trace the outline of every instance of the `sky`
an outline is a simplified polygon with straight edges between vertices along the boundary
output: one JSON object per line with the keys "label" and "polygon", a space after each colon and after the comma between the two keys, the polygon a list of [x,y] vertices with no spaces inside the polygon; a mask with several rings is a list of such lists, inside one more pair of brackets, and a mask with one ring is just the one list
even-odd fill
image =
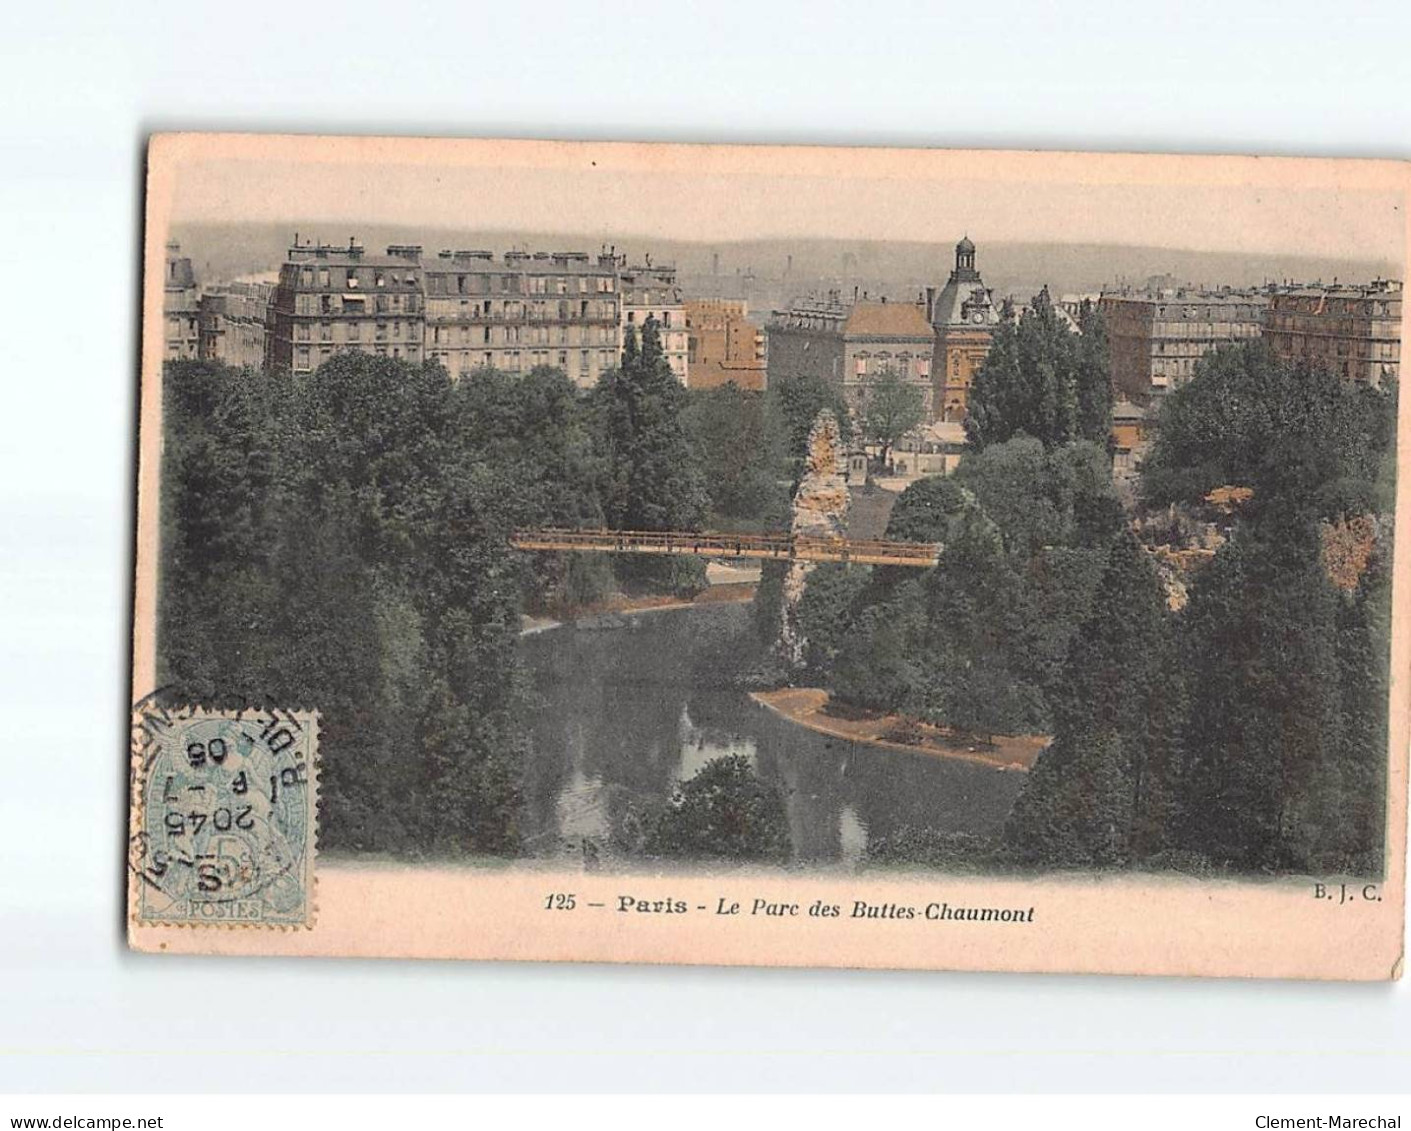
{"label": "sky", "polygon": [[1406,232],[1405,171],[1390,163],[1238,158],[1140,158],[1095,155],[907,150],[424,141],[405,139],[223,138],[218,143],[185,134],[174,147],[168,217],[175,223],[315,221],[325,225],[375,223],[633,236],[702,241],[798,238],[948,241],[965,232],[978,241],[1099,242],[1197,250],[1303,254],[1401,261]]}

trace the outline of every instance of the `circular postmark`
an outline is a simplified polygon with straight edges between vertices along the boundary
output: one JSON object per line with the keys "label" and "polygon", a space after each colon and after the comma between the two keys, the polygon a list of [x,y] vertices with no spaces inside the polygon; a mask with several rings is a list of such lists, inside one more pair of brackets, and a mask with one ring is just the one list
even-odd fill
{"label": "circular postmark", "polygon": [[134,712],[133,745],[137,800],[129,861],[139,890],[138,913],[143,921],[194,924],[264,923],[280,925],[308,923],[315,827],[315,782],[316,716],[306,712],[262,711],[215,711],[148,708]]}

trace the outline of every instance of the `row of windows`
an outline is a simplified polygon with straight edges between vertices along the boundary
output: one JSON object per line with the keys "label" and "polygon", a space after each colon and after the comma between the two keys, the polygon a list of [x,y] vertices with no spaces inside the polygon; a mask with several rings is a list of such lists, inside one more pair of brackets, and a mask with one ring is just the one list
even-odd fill
{"label": "row of windows", "polygon": [[372,298],[371,313],[417,313],[420,309],[420,296],[413,294],[381,294],[372,296],[325,294],[301,294],[295,296],[294,311],[300,315],[345,315],[359,316],[369,313],[368,297]]}
{"label": "row of windows", "polygon": [[908,354],[897,355],[895,359],[888,352],[872,355],[861,353],[854,356],[854,373],[858,376],[864,376],[868,374],[878,374],[889,371],[897,372],[904,376],[924,378],[930,375],[930,356],[914,357]]}
{"label": "row of windows", "polygon": [[617,355],[615,350],[581,351],[552,350],[510,351],[442,351],[431,352],[452,372],[460,374],[484,367],[491,367],[513,372],[518,372],[544,366],[555,366],[568,372],[574,364],[580,374],[599,371],[610,367],[616,363]]}
{"label": "row of windows", "polygon": [[523,294],[539,295],[602,294],[616,293],[616,279],[610,275],[565,277],[561,276],[537,275],[518,276],[478,272],[452,273],[434,272],[427,275],[427,292],[438,295]]}
{"label": "row of windows", "polygon": [[1287,353],[1296,353],[1302,356],[1310,355],[1349,357],[1354,355],[1365,358],[1397,359],[1399,355],[1399,342],[1377,341],[1358,339],[1311,337],[1288,335],[1275,335],[1273,340],[1276,347]]}
{"label": "row of windows", "polygon": [[[684,324],[684,312],[667,309],[659,312],[649,310],[642,312],[635,310],[627,310],[626,319],[627,324],[644,324],[654,317],[660,326],[667,329]],[[641,318],[637,318],[640,312]]]}
{"label": "row of windows", "polygon": [[[416,321],[395,321],[368,324],[369,340],[381,341],[404,338],[409,341],[420,339],[420,323]],[[365,339],[364,324],[356,321],[338,323],[341,328],[340,334],[336,340],[334,323],[324,322],[318,323],[318,341],[331,342],[338,340],[349,342],[358,342]],[[313,337],[313,325],[307,321],[294,324],[294,337],[296,341],[310,341]]]}
{"label": "row of windows", "polygon": [[427,310],[429,318],[451,321],[460,320],[479,321],[483,320],[504,321],[553,322],[606,321],[616,323],[618,319],[617,306],[610,300],[599,301],[591,300],[525,303],[521,301],[507,300],[500,301],[460,299],[442,299],[434,296],[427,300]]}
{"label": "row of windows", "polygon": [[[413,345],[402,346],[398,345],[376,345],[373,351],[375,356],[415,361],[420,359],[420,349]],[[298,346],[294,354],[294,370],[299,371],[307,371],[313,368],[315,355],[311,346]],[[317,363],[321,365],[332,358],[336,351],[332,345],[322,345],[317,348]],[[360,346],[351,346],[351,352],[359,352]]]}
{"label": "row of windows", "polygon": [[529,345],[581,346],[586,345],[617,345],[617,331],[612,326],[525,326],[511,325],[503,326],[439,325],[434,323],[429,326],[433,342],[446,344]]}
{"label": "row of windows", "polygon": [[377,289],[392,286],[419,286],[417,271],[391,268],[306,266],[300,269],[299,283],[302,288],[313,288],[317,279],[317,286],[325,289],[333,287],[355,290],[369,283]]}
{"label": "row of windows", "polygon": [[1296,312],[1319,315],[1352,315],[1364,317],[1400,317],[1400,302],[1357,300],[1326,300],[1319,297],[1294,299],[1275,299],[1273,310],[1278,314]]}

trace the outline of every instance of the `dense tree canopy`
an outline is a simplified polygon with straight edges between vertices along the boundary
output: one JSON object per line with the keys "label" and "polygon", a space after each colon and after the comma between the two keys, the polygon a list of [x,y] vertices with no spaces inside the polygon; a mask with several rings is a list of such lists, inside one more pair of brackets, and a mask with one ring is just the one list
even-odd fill
{"label": "dense tree canopy", "polygon": [[[420,365],[359,353],[339,354],[312,373],[260,373],[197,363],[176,363],[166,368],[158,652],[161,679],[179,700],[212,703],[251,701],[314,706],[322,712],[322,842],[330,849],[416,853],[514,852],[518,844],[519,783],[526,710],[516,646],[522,609],[571,607],[605,594],[615,582],[605,559],[595,555],[522,555],[510,550],[509,534],[522,524],[694,529],[706,515],[703,478],[681,420],[685,392],[662,356],[655,325],[647,323],[641,345],[630,335],[623,362],[585,399],[558,369],[541,368],[524,375],[481,370],[454,384],[438,363]],[[703,569],[693,560],[641,578],[623,561],[619,580],[680,588]]]}
{"label": "dense tree canopy", "polygon": [[[1093,444],[1077,443],[1048,450],[1032,437],[1023,436],[967,455],[951,478],[922,478],[900,495],[890,516],[887,537],[944,544],[937,568],[922,576],[896,567],[875,569],[870,582],[830,608],[833,627],[822,630],[836,656],[825,681],[841,700],[874,709],[904,712],[987,739],[993,734],[1043,730],[1050,721],[1050,697],[1059,690],[1070,637],[1089,613],[1109,541],[1121,525],[1121,514],[1103,452]],[[830,596],[844,591],[829,585]]]}
{"label": "dense tree canopy", "polygon": [[669,805],[657,817],[647,833],[645,851],[651,856],[725,859],[736,862],[786,863],[792,850],[782,797],[777,789],[760,781],[749,760],[740,754],[713,758],[695,775],[678,786]]}
{"label": "dense tree canopy", "polygon": [[848,442],[852,433],[852,417],[838,387],[823,378],[811,374],[785,376],[771,382],[768,393],[770,413],[778,420],[785,442],[791,477],[795,485],[803,473],[810,431],[820,412],[826,409],[832,411],[839,424],[843,440]]}
{"label": "dense tree canopy", "polygon": [[1111,866],[1137,863],[1169,846],[1175,826],[1180,758],[1179,730],[1184,718],[1184,668],[1175,652],[1173,628],[1162,587],[1151,562],[1130,533],[1115,534],[1089,615],[1072,638],[1060,688],[1051,694],[1056,736],[1032,771],[1010,817],[1005,834],[1020,860],[1050,864]]}
{"label": "dense tree canopy", "polygon": [[1191,380],[1167,397],[1160,414],[1156,442],[1142,469],[1143,496],[1149,504],[1197,503],[1214,488],[1227,485],[1252,487],[1254,511],[1267,503],[1294,504],[1318,517],[1390,510],[1394,470],[1395,384],[1376,387],[1340,379],[1324,368],[1279,363],[1261,341],[1219,348],[1201,359]]}
{"label": "dense tree canopy", "polygon": [[[642,531],[701,530],[708,512],[709,495],[682,421],[687,393],[663,354],[657,322],[650,318],[643,324],[640,345],[633,327],[627,327],[621,366],[602,375],[591,397],[602,468],[598,495],[609,528]],[[618,578],[629,587],[692,591],[704,585],[704,565],[696,558],[647,558],[621,554],[613,565]]]}
{"label": "dense tree canopy", "polygon": [[765,393],[743,390],[733,383],[714,388],[688,391],[682,419],[694,459],[703,472],[710,503],[710,528],[715,529],[747,528],[778,529],[788,526],[788,463],[782,422],[770,411]]}
{"label": "dense tree canopy", "polygon": [[996,328],[988,355],[976,374],[967,399],[968,414],[964,425],[971,445],[978,450],[1024,433],[1039,440],[1047,447],[1084,439],[1105,447],[1109,443],[1112,399],[1106,330],[1100,313],[1089,304],[1080,311],[1079,334],[1073,333],[1044,288],[1017,318],[1005,317]]}
{"label": "dense tree canopy", "polygon": [[322,713],[322,837],[327,848],[404,852],[507,852],[517,845],[518,758],[524,739],[517,711],[519,691],[514,645],[519,628],[514,561],[506,538],[515,510],[504,471],[458,437],[466,426],[465,409],[441,367],[353,355],[336,358],[311,375],[266,374],[181,363],[167,368],[159,630],[159,679],[176,699],[208,703],[269,702],[317,707]]}
{"label": "dense tree canopy", "polygon": [[[1378,874],[1383,862],[1396,389],[1341,381],[1323,370],[1279,364],[1259,343],[1216,349],[1163,405],[1155,448],[1143,468],[1142,503],[1203,538],[1177,596],[1132,534],[1113,485],[1108,454],[1111,401],[1105,328],[1094,308],[1081,308],[1075,335],[1045,295],[1001,325],[971,393],[970,448],[952,477],[920,479],[895,501],[886,537],[944,545],[933,570],[833,565],[813,569],[798,608],[807,674],[840,704],[904,714],[984,741],[1005,732],[1052,734],[1012,812],[995,858],[1032,867],[1202,866],[1241,871]],[[782,380],[763,395],[732,387],[688,392],[671,372],[653,321],[626,337],[622,363],[585,394],[557,370],[472,373],[454,385],[440,366],[342,354],[310,374],[272,374],[177,362],[165,371],[158,627],[159,678],[174,699],[211,703],[273,701],[322,711],[323,839],[328,849],[440,855],[517,852],[527,702],[516,647],[521,611],[581,607],[617,586],[679,590],[702,584],[699,560],[513,553],[508,536],[517,525],[563,525],[639,529],[780,528],[817,411],[829,407],[849,426],[835,387],[809,378]],[[660,856],[788,860],[783,802],[741,758],[710,762],[642,831],[645,849]],[[951,862],[977,845],[918,827],[886,848]],[[881,378],[858,423],[883,448],[916,406],[876,404]],[[757,597],[758,653],[778,627],[782,571],[767,567]],[[1205,496],[1234,485],[1253,495],[1217,514]]]}

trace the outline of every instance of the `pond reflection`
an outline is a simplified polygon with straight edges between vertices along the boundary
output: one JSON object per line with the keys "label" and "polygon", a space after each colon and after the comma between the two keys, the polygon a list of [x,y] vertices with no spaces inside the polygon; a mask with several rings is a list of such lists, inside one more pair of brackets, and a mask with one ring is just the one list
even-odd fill
{"label": "pond reflection", "polygon": [[536,855],[586,854],[585,839],[594,857],[611,857],[610,843],[649,812],[666,804],[674,788],[714,758],[735,753],[748,759],[763,781],[776,785],[784,798],[795,863],[855,868],[871,840],[892,834],[901,826],[926,826],[947,832],[992,833],[1001,825],[1024,777],[975,764],[871,746],[819,734],[777,716],[736,689],[698,686],[692,677],[694,649],[708,626],[717,636],[727,627],[745,628],[749,609],[738,605],[709,605],[688,610],[625,615],[603,629],[564,627],[522,638],[523,653],[538,697],[525,776],[527,850]]}

